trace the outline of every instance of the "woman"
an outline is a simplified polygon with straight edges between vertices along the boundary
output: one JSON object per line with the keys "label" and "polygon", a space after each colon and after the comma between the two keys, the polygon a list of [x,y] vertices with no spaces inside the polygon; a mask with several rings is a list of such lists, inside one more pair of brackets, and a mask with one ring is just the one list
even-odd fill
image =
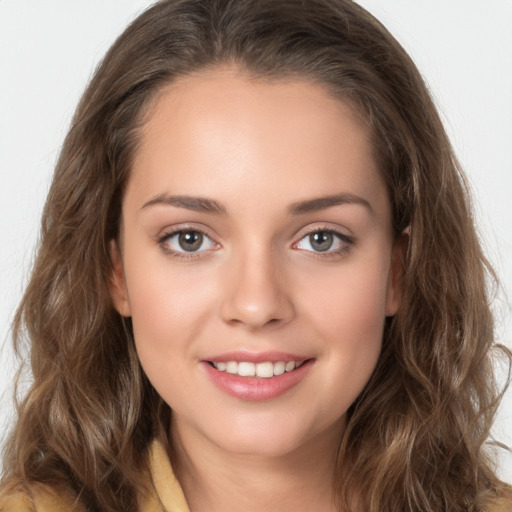
{"label": "woman", "polygon": [[508,510],[511,493],[494,474],[484,447],[499,399],[491,371],[492,319],[486,298],[486,264],[474,230],[465,184],[434,106],[413,63],[389,33],[364,10],[349,1],[198,1],[161,1],[134,21],[113,45],[84,94],[63,147],[45,209],[42,239],[33,275],[16,320],[17,337],[25,328],[31,340],[34,383],[22,405],[8,451],[1,510],[261,510]]}

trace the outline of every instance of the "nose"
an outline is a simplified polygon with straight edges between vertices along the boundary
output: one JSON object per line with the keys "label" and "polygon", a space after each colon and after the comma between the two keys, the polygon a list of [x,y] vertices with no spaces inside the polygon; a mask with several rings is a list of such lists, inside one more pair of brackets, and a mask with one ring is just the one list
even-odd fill
{"label": "nose", "polygon": [[264,254],[241,257],[231,263],[225,287],[225,295],[222,305],[222,316],[224,321],[230,324],[244,326],[252,331],[271,325],[280,325],[289,322],[295,315],[295,309],[290,295],[287,291],[286,280],[286,273],[278,266],[270,250]]}

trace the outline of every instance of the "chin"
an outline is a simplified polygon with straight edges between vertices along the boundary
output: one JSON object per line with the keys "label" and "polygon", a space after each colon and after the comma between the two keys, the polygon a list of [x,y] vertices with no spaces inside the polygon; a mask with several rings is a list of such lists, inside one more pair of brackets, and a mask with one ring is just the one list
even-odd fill
{"label": "chin", "polygon": [[236,435],[225,441],[221,446],[225,451],[244,456],[266,458],[275,458],[284,457],[297,451],[305,444],[305,440],[297,439],[286,434],[279,434],[266,432],[262,432],[256,435]]}
{"label": "chin", "polygon": [[219,448],[228,452],[239,455],[266,458],[276,458],[294,455],[313,453],[322,446],[329,445],[332,450],[333,444],[337,446],[345,424],[344,416],[327,425],[312,424],[308,422],[306,418],[292,418],[286,414],[279,418],[260,418],[247,421],[239,421],[234,425],[221,427],[214,434],[216,439],[210,438]]}

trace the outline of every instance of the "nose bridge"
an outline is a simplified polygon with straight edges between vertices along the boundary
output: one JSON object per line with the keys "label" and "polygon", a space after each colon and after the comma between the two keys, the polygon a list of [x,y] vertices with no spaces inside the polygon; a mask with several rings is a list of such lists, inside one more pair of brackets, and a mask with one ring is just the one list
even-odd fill
{"label": "nose bridge", "polygon": [[243,250],[236,251],[230,263],[229,275],[222,310],[223,319],[230,323],[243,324],[253,330],[271,323],[282,323],[291,319],[295,313],[292,301],[286,288],[286,274],[283,269],[282,260],[269,244],[259,244],[255,243]]}

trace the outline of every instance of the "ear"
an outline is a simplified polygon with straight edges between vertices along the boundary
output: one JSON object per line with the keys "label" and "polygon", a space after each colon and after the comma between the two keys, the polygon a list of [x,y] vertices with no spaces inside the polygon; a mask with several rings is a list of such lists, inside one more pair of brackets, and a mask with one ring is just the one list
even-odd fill
{"label": "ear", "polygon": [[402,233],[399,239],[397,239],[393,247],[392,258],[388,279],[388,283],[385,310],[385,315],[388,317],[394,316],[398,311],[401,304],[403,292],[403,278],[405,271],[405,257],[409,241],[409,232],[407,227]]}
{"label": "ear", "polygon": [[125,317],[131,316],[131,311],[124,272],[123,264],[120,249],[116,240],[110,240],[110,253],[113,269],[109,281],[109,291],[115,308],[119,314]]}

